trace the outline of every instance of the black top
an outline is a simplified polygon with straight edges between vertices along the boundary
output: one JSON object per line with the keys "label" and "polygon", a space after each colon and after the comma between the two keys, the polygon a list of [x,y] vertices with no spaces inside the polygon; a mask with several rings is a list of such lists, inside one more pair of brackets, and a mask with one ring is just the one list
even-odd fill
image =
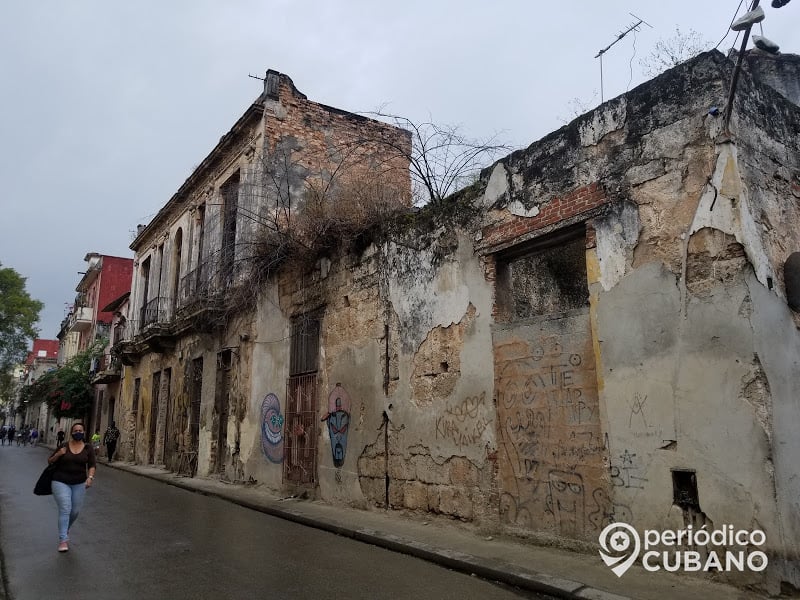
{"label": "black top", "polygon": [[120,431],[115,427],[109,426],[106,431],[104,435],[104,442],[105,444],[116,442],[120,436]]}
{"label": "black top", "polygon": [[87,468],[96,468],[96,459],[94,450],[91,444],[85,443],[82,451],[76,454],[71,452],[68,443],[65,447],[66,453],[55,462],[56,467],[53,473],[52,481],[58,481],[70,485],[74,485],[84,483],[87,478]]}

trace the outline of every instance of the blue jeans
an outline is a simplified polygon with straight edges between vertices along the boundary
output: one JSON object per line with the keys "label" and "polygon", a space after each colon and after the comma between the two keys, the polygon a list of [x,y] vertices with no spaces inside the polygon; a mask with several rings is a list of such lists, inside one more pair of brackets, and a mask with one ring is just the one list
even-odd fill
{"label": "blue jeans", "polygon": [[52,481],[52,488],[53,496],[58,508],[58,518],[59,542],[68,541],[68,531],[77,518],[84,501],[86,488],[84,483],[70,485],[56,481]]}

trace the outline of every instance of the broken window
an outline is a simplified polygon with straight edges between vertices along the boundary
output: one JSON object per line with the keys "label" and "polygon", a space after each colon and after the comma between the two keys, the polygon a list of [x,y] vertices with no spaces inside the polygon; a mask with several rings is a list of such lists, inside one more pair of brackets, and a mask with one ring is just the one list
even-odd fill
{"label": "broken window", "polygon": [[672,469],[673,491],[673,503],[685,510],[689,509],[700,510],[696,473],[694,470]]}
{"label": "broken window", "polygon": [[585,240],[581,229],[577,231],[543,241],[531,246],[516,248],[499,256],[497,260],[497,298],[499,319],[513,321],[551,314],[556,314],[587,307],[590,302],[586,269]]}

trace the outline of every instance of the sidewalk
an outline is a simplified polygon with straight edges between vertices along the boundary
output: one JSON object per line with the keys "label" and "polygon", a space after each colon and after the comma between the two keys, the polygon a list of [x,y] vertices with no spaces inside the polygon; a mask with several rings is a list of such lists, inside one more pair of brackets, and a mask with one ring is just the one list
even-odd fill
{"label": "sidewalk", "polygon": [[180,477],[157,467],[115,462],[109,464],[103,459],[101,468],[116,468],[192,491],[220,498],[261,512],[433,562],[454,570],[501,582],[527,590],[548,594],[561,598],[603,600],[665,600],[678,598],[682,600],[746,600],[767,598],[761,595],[691,576],[647,572],[640,567],[631,569],[618,579],[596,554],[585,554],[531,545],[509,538],[482,537],[461,524],[437,519],[423,520],[394,511],[387,513],[380,510],[361,510],[295,498],[280,498],[261,487],[226,483],[212,479]]}

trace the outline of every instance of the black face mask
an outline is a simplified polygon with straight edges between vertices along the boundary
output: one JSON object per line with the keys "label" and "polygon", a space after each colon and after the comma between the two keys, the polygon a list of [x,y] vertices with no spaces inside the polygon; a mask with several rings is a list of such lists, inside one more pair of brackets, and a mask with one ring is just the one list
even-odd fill
{"label": "black face mask", "polygon": [[71,435],[74,440],[78,441],[82,441],[84,438],[84,432],[73,432]]}

